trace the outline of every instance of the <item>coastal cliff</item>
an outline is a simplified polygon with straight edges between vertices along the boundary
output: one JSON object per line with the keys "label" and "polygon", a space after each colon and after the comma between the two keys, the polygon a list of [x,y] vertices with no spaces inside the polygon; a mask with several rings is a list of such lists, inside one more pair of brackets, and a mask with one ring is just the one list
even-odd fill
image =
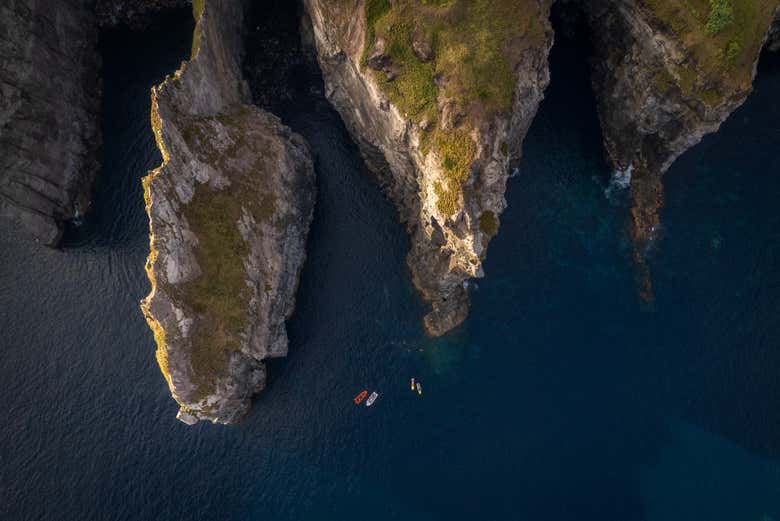
{"label": "coastal cliff", "polygon": [[713,2],[701,0],[596,0],[583,3],[591,24],[595,48],[592,82],[596,97],[606,150],[615,168],[631,178],[631,234],[635,245],[634,258],[637,265],[641,299],[649,303],[654,297],[645,255],[661,228],[659,210],[663,204],[662,175],[681,154],[699,142],[705,135],[716,131],[724,120],[744,102],[751,90],[759,55],[767,40],[769,28],[778,9],[778,0],[721,0]]}
{"label": "coastal cliff", "polygon": [[63,222],[85,211],[89,204],[89,192],[99,166],[98,154],[101,140],[99,117],[101,96],[100,57],[97,51],[98,30],[88,2],[74,1],[11,0],[0,4],[0,159],[0,217],[10,219],[44,244],[55,245],[60,241]]}
{"label": "coastal cliff", "polygon": [[141,306],[157,342],[157,359],[175,400],[181,405],[178,419],[190,424],[202,419],[223,423],[235,423],[249,411],[251,397],[265,387],[264,359],[287,355],[286,319],[292,314],[299,274],[305,258],[305,241],[313,211],[315,192],[313,164],[304,141],[273,116],[251,104],[249,91],[241,75],[243,15],[243,2],[195,1],[196,26],[191,60],[152,91],[152,124],[164,164],[143,180],[150,223],[150,254],[146,267],[153,288]]}
{"label": "coastal cliff", "polygon": [[433,307],[424,320],[427,332],[439,336],[460,324],[469,313],[468,279],[483,276],[482,264],[490,240],[499,230],[499,218],[506,205],[504,194],[509,172],[520,160],[521,145],[549,81],[547,58],[553,40],[549,20],[550,0],[455,0],[448,2],[423,2],[375,0],[304,0],[329,98],[340,114],[366,160],[395,203],[411,237],[411,250],[407,259],[415,286]]}

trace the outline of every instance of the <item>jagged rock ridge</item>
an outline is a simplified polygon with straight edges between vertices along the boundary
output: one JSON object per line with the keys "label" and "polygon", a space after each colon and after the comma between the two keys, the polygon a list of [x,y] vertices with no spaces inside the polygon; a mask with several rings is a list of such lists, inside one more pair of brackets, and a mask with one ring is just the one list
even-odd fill
{"label": "jagged rock ridge", "polygon": [[286,320],[292,313],[298,278],[305,256],[305,240],[313,211],[315,188],[312,162],[306,144],[273,116],[251,104],[249,92],[240,72],[242,55],[243,3],[209,1],[194,5],[197,20],[193,58],[153,91],[152,123],[165,163],[144,180],[151,235],[151,251],[147,267],[153,290],[141,305],[158,343],[157,358],[174,397],[181,406],[178,418],[189,424],[204,419],[224,423],[237,422],[248,412],[251,397],[266,385],[263,359],[287,355]]}

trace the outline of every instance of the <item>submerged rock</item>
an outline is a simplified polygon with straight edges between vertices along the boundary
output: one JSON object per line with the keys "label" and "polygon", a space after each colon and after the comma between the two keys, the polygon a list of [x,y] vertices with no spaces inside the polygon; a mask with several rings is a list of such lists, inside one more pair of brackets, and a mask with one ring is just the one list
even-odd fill
{"label": "submerged rock", "polygon": [[223,423],[237,422],[249,411],[251,397],[265,387],[264,359],[287,355],[286,319],[291,315],[315,199],[314,171],[306,144],[274,116],[251,104],[249,91],[241,75],[243,11],[242,2],[207,1],[197,6],[193,58],[152,92],[152,122],[164,164],[143,180],[150,222],[151,252],[146,266],[153,289],[141,305],[158,345],[157,358],[173,396],[181,406],[179,419],[190,424],[202,419]]}
{"label": "submerged rock", "polygon": [[460,324],[468,314],[469,297],[463,281],[483,275],[482,264],[490,239],[498,232],[499,216],[506,206],[504,192],[511,167],[519,161],[522,142],[549,81],[547,58],[553,37],[548,19],[551,0],[459,0],[425,4],[408,0],[389,2],[373,0],[305,0],[329,100],[341,115],[369,165],[387,189],[411,235],[411,250],[407,259],[416,286],[433,309],[424,319],[427,332],[439,336]]}
{"label": "submerged rock", "polygon": [[0,118],[0,216],[13,220],[44,244],[55,246],[61,238],[63,222],[87,210],[92,183],[99,167],[98,154],[101,139],[99,123],[101,84],[99,73],[100,59],[97,49],[98,31],[88,1],[11,0],[0,3]]}
{"label": "submerged rock", "polygon": [[593,85],[606,148],[616,170],[624,171],[631,167],[632,231],[642,300],[652,301],[653,293],[645,255],[661,228],[659,210],[663,204],[662,175],[681,154],[699,142],[707,134],[716,131],[724,120],[744,102],[751,90],[759,55],[766,41],[771,22],[778,9],[777,0],[746,2],[726,0],[712,4],[709,9],[698,10],[692,2],[673,0],[650,2],[642,0],[594,0],[583,3],[591,24],[596,53],[593,69]]}

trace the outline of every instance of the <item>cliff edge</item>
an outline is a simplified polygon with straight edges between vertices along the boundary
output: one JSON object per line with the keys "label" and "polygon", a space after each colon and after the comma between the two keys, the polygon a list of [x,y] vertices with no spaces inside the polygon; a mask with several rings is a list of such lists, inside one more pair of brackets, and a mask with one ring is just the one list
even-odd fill
{"label": "cliff edge", "polygon": [[197,22],[191,60],[152,91],[152,123],[164,164],[143,180],[150,223],[150,254],[146,267],[153,288],[141,306],[157,342],[157,359],[173,396],[181,406],[178,418],[188,424],[202,419],[233,424],[249,411],[251,397],[265,386],[264,358],[284,356],[287,352],[285,321],[292,314],[299,273],[305,259],[305,241],[313,211],[315,195],[314,172],[307,145],[276,118],[253,105],[241,75],[243,3],[207,0],[193,4]]}

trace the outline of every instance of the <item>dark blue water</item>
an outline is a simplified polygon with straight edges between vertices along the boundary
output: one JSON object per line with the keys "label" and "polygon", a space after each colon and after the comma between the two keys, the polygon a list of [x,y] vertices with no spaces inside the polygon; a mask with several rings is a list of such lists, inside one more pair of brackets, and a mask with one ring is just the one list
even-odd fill
{"label": "dark blue water", "polygon": [[[639,312],[624,227],[626,209],[611,205],[603,194],[609,173],[603,157],[582,42],[558,39],[552,58],[553,81],[526,143],[522,174],[510,182],[500,236],[495,239],[466,326],[442,340],[426,340],[419,323],[423,307],[412,288],[404,262],[408,241],[392,207],[381,195],[335,113],[316,94],[289,104],[284,119],[309,139],[316,158],[319,195],[295,316],[290,324],[290,357],[272,365],[272,382],[244,424],[234,428],[206,425],[188,427],[175,420],[176,407],[154,361],[154,343],[137,306],[149,288],[143,269],[148,247],[139,178],[160,161],[148,129],[148,90],[187,53],[191,23],[182,21],[140,37],[119,33],[106,41],[106,161],[90,220],[69,234],[67,249],[55,252],[26,242],[6,227],[0,230],[0,519],[407,520],[746,520],[780,519],[780,353],[777,349],[780,290],[780,177],[780,58],[764,57],[753,96],[721,129],[680,160],[667,176],[666,235],[653,260],[658,313]],[[354,408],[350,398],[366,386],[383,393],[373,408]],[[421,378],[425,394],[420,398],[407,390],[409,376]]]}

